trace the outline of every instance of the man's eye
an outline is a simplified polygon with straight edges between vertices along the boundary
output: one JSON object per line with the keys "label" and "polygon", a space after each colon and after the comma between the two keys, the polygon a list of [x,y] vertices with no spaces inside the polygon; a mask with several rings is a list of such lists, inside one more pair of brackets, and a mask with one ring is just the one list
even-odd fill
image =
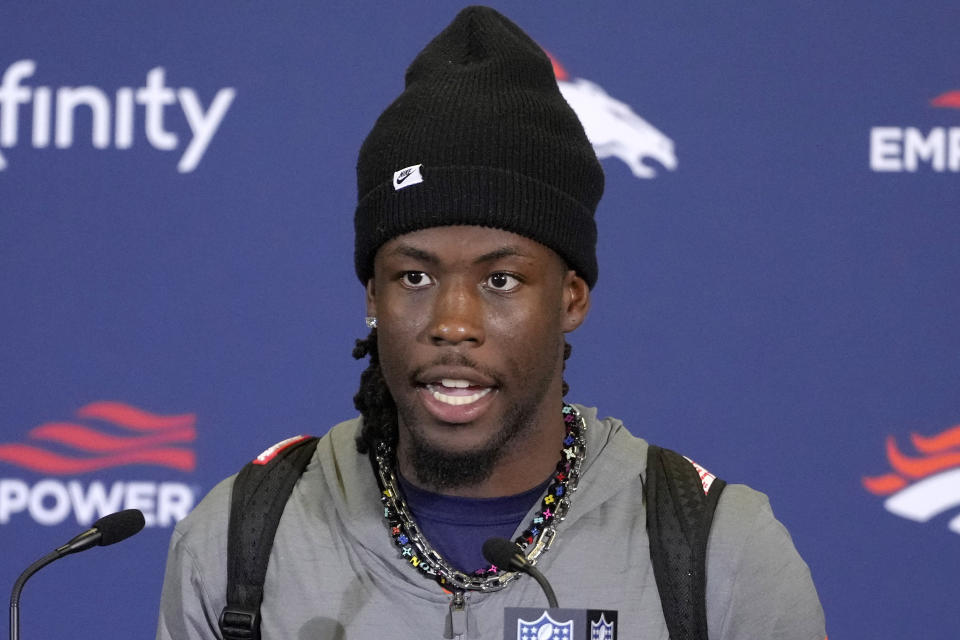
{"label": "man's eye", "polygon": [[519,286],[520,282],[516,277],[506,273],[498,272],[489,276],[486,281],[486,286],[495,291],[511,291]]}
{"label": "man's eye", "polygon": [[400,279],[402,284],[406,287],[411,288],[421,288],[432,284],[432,279],[426,273],[418,271],[409,271],[402,274]]}

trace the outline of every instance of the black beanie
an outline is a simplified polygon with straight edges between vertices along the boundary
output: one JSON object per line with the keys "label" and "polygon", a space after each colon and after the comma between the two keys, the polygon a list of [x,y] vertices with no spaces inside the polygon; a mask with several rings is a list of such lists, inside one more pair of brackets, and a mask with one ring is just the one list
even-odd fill
{"label": "black beanie", "polygon": [[577,117],[559,91],[549,57],[521,29],[494,10],[484,7],[467,7],[415,59],[406,72],[406,90],[382,113],[360,149],[357,168],[358,202],[355,217],[355,269],[363,284],[372,277],[375,252],[390,239],[418,229],[451,225],[477,225],[502,229],[526,236],[556,251],[592,288],[597,278],[595,210],[603,190],[603,171]]}

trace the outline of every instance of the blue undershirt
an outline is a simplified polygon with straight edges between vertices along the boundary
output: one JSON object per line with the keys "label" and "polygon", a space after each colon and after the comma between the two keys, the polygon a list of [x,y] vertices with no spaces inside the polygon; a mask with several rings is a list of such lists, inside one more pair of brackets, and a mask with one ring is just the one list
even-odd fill
{"label": "blue undershirt", "polygon": [[492,498],[467,498],[438,494],[415,487],[398,474],[399,486],[416,523],[429,543],[449,564],[465,573],[472,574],[477,570],[486,568],[490,565],[482,556],[482,545],[490,536],[511,539],[518,526],[549,485],[550,478],[537,487],[516,495]]}

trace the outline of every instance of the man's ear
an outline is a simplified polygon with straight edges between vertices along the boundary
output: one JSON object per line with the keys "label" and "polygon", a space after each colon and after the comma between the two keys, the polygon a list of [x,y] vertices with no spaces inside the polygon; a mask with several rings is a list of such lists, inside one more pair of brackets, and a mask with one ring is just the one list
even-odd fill
{"label": "man's ear", "polygon": [[563,331],[570,332],[578,328],[584,322],[590,307],[590,290],[585,280],[573,270],[569,270],[566,274],[564,282],[563,303],[564,322]]}
{"label": "man's ear", "polygon": [[374,278],[371,277],[367,282],[365,289],[366,307],[366,315],[369,317],[376,317],[375,286]]}

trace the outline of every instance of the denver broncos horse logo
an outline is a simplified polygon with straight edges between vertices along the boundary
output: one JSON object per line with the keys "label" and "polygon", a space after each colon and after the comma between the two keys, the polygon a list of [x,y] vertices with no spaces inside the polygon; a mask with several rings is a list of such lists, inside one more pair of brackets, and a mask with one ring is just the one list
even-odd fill
{"label": "denver broncos horse logo", "polygon": [[653,178],[656,174],[655,168],[644,162],[651,158],[667,170],[675,170],[678,164],[673,141],[633,111],[630,106],[610,96],[600,86],[581,78],[572,79],[556,59],[550,56],[561,93],[579,118],[587,136],[599,158],[614,156],[620,158],[637,178]]}
{"label": "denver broncos horse logo", "polygon": [[[927,437],[911,433],[911,442],[919,455],[909,456],[901,452],[893,436],[887,438],[886,453],[893,472],[884,475],[863,478],[863,486],[874,495],[887,496],[884,505],[890,513],[918,522],[925,522],[960,505],[960,424],[939,434]],[[960,514],[949,521],[948,529],[960,535]]]}

